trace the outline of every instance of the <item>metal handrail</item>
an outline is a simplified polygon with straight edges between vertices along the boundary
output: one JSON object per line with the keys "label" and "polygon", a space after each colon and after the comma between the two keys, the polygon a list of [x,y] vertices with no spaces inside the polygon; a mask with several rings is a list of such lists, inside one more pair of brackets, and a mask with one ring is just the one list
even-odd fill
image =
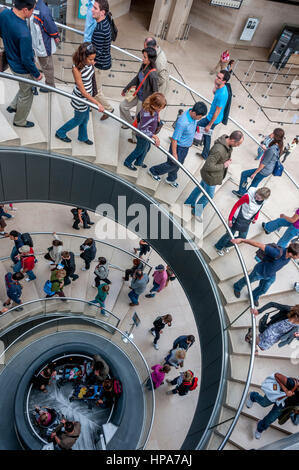
{"label": "metal handrail", "polygon": [[[118,250],[132,257],[133,258],[137,258],[137,255],[134,254],[123,248],[117,246],[111,243],[93,238],[96,243],[100,243],[109,246]],[[73,234],[62,232],[54,232],[58,235],[63,236],[67,236],[76,238],[80,238],[85,240],[86,238],[81,235]],[[53,235],[53,232],[29,232],[30,235]],[[143,263],[152,270],[154,268],[144,260],[142,260]],[[0,237],[0,241],[2,239],[6,239],[6,237],[2,236],[4,237]]]}
{"label": "metal handrail", "polygon": [[[94,304],[89,301],[83,299],[77,298],[68,297],[58,298],[54,296],[53,297],[38,299],[31,300],[15,306],[9,309],[8,310],[8,311],[1,314],[1,318],[14,311],[21,306],[23,307],[29,304],[41,301],[57,301],[61,300],[61,302],[68,300],[80,302],[87,304],[87,305],[95,307],[106,312],[117,320],[117,327],[121,321],[122,320],[109,310],[103,307],[101,307],[96,304]],[[4,353],[0,354],[0,359],[1,361],[2,354]]]}
{"label": "metal handrail", "polygon": [[[56,323],[63,320],[77,320],[79,319],[94,324],[96,323],[99,328],[103,325],[113,329],[118,333],[127,340],[140,356],[142,360],[146,370],[150,379],[151,377],[151,373],[149,369],[148,365],[141,351],[127,334],[123,332],[113,325],[110,324],[98,319],[94,318],[91,319],[83,316],[77,315],[71,316],[63,316],[63,318],[56,319],[52,319],[42,323],[43,326],[54,322]],[[155,396],[154,389],[152,386],[151,390],[152,396],[152,403],[153,403],[151,419],[149,430],[143,447],[146,447],[148,441],[150,436],[153,424],[155,412]],[[36,325],[23,333],[10,344],[0,355],[0,360],[5,353],[18,341],[24,336],[41,326],[41,324]],[[22,304],[23,305],[27,305],[32,303],[41,302],[46,302],[52,300],[51,298],[38,299]],[[72,300],[77,300],[86,303],[86,301],[79,299],[69,299]],[[3,371],[1,371],[0,374],[1,375]],[[141,385],[144,382],[140,382]]]}
{"label": "metal handrail", "polygon": [[[160,145],[158,148],[163,153],[185,173],[189,178],[201,191],[206,197],[213,208],[232,239],[234,238],[230,228],[227,224],[226,221],[214,202],[206,191],[200,184],[196,178],[177,160],[165,148]],[[240,414],[245,402],[251,379],[255,357],[255,326],[256,324],[254,316],[252,316],[252,327],[253,333],[252,346],[248,374],[246,383],[240,406],[237,412],[237,417],[234,421],[228,433],[228,439]],[[69,99],[73,99],[73,95],[64,91],[33,80],[9,74],[0,71],[0,77],[11,80],[25,83],[42,88],[63,96]],[[251,308],[254,308],[253,296],[246,265],[238,245],[234,245],[246,282],[249,295],[249,299]],[[105,110],[105,114],[106,114],[113,119],[130,128],[136,133],[141,136],[155,146],[155,141],[139,130],[118,116]],[[76,97],[77,101],[81,102],[98,111],[98,107],[89,101],[82,98]]]}

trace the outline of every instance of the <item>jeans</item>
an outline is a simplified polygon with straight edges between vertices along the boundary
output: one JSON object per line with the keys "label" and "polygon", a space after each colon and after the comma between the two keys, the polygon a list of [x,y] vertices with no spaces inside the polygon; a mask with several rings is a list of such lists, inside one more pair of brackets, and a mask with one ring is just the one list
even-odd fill
{"label": "jeans", "polygon": [[[209,135],[204,135],[203,138],[204,145],[202,153],[203,158],[206,160],[208,156],[210,150],[211,142],[211,136]],[[206,117],[197,122],[198,126],[202,127],[206,127],[209,123],[210,122]],[[213,124],[210,129],[214,129],[215,128],[217,124]]]}
{"label": "jeans", "polygon": [[[275,275],[271,277],[267,278],[265,278],[260,274],[257,271],[259,264],[257,264],[252,271],[249,276],[250,283],[252,283],[256,281],[260,281],[258,286],[257,288],[253,290],[253,298],[257,301],[261,295],[265,294],[269,289],[271,285],[275,282],[276,277]],[[234,290],[238,292],[242,292],[241,291],[246,284],[245,276],[238,281],[234,284]]]}
{"label": "jeans", "polygon": [[287,220],[283,218],[279,218],[275,220],[267,223],[266,223],[264,227],[266,231],[271,232],[278,230],[282,227],[288,227],[284,234],[279,240],[277,243],[280,247],[286,248],[291,240],[295,237],[299,235],[299,229],[294,226],[293,223],[287,221]]}
{"label": "jeans", "polygon": [[80,112],[75,110],[74,117],[71,119],[59,129],[58,129],[56,133],[60,138],[64,138],[66,137],[66,133],[71,130],[78,126],[79,126],[78,136],[78,140],[84,142],[88,140],[87,129],[87,127],[89,119],[89,107],[86,111]]}
{"label": "jeans", "polygon": [[[197,201],[198,198],[201,193],[201,190],[197,187],[195,187],[191,194],[188,197],[184,203],[184,204],[194,206],[195,210],[195,215],[200,216],[201,216],[204,209],[208,203],[209,202],[206,196],[204,195]],[[211,186],[206,183],[202,180],[199,184],[205,189],[209,196],[213,199],[215,192],[215,190],[216,186]]]}
{"label": "jeans", "polygon": [[133,290],[131,290],[128,295],[130,299],[132,304],[138,305],[139,298],[139,294],[135,294],[137,293]]}
{"label": "jeans", "polygon": [[19,253],[17,248],[14,246],[11,253],[10,257],[14,264],[17,264],[19,260],[16,257]]}
{"label": "jeans", "polygon": [[150,329],[152,330],[150,331],[155,332],[155,335],[154,344],[158,344],[157,343],[160,338],[160,332],[161,330],[154,327]]}
{"label": "jeans", "polygon": [[267,407],[273,405],[273,407],[269,413],[262,419],[264,420],[260,420],[257,425],[257,429],[260,433],[264,431],[280,416],[282,409],[282,408],[277,406],[276,404],[272,402],[265,396],[262,397],[259,393],[255,392],[251,392],[250,395],[250,399],[254,402],[258,403],[259,405],[263,407]]}
{"label": "jeans", "polygon": [[128,156],[124,162],[124,165],[128,166],[132,164],[135,160],[135,166],[142,166],[147,153],[150,149],[151,145],[149,141],[138,135],[137,136],[137,144],[135,150]]}
{"label": "jeans", "polygon": [[[233,246],[233,243],[231,243],[231,236],[227,233],[225,233],[218,241],[215,245],[215,247],[217,250],[221,250],[225,247],[229,247]],[[249,224],[247,230],[243,232],[239,231],[238,238],[241,238],[246,239],[248,232],[249,228]],[[238,230],[239,229],[234,229],[234,226],[232,226],[231,229],[232,234],[234,235]]]}
{"label": "jeans", "polygon": [[[21,271],[22,267],[21,261],[20,260],[14,265],[13,270],[16,273]],[[32,270],[30,270],[25,273],[27,274],[29,279],[31,280],[35,280],[36,278],[36,277]]]}
{"label": "jeans", "polygon": [[[250,170],[246,170],[241,173],[241,177],[239,187],[238,193],[242,195],[242,196],[246,193],[249,188],[246,187],[246,183],[248,178],[256,171],[256,169],[252,169]],[[266,176],[261,175],[261,173],[258,173],[251,182],[250,187],[257,187],[259,184]]]}
{"label": "jeans", "polygon": [[[167,181],[173,182],[176,181],[179,168],[170,158],[169,159],[168,157],[167,162],[154,166],[150,168],[150,171],[153,175],[158,176],[163,174],[168,173]],[[188,153],[189,147],[183,147],[177,146],[177,150],[178,160],[181,164],[184,164],[185,159]],[[169,153],[172,154],[172,145],[170,145]]]}
{"label": "jeans", "polygon": [[1,215],[0,216],[1,217],[12,218],[11,214],[9,214],[3,211]]}
{"label": "jeans", "polygon": [[153,286],[151,290],[150,289],[150,294],[148,294],[152,297],[155,297],[156,293],[160,287],[160,284],[159,284],[154,281],[153,282]]}

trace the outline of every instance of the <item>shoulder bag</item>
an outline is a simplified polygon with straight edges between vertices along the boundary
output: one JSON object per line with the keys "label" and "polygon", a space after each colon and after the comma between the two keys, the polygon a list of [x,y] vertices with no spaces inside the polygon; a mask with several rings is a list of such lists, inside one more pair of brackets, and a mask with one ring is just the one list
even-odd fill
{"label": "shoulder bag", "polygon": [[139,85],[137,89],[136,88],[135,86],[130,88],[126,93],[125,96],[126,100],[129,102],[133,101],[134,99],[137,95],[144,83],[150,74],[151,73],[157,69],[153,68],[148,72],[142,81]]}

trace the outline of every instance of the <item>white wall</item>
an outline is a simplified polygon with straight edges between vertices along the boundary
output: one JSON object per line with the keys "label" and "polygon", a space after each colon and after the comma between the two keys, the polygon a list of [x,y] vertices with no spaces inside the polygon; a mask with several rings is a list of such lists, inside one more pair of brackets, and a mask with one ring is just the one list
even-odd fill
{"label": "white wall", "polygon": [[209,0],[194,0],[189,19],[192,26],[214,37],[230,44],[234,44],[238,42],[242,31],[248,17],[255,17],[260,19],[260,23],[252,41],[248,45],[260,47],[270,47],[280,32],[284,24],[299,26],[299,5],[285,5],[267,0],[244,0],[240,9],[238,10],[222,7],[214,7],[209,5]]}
{"label": "white wall", "polygon": [[[79,3],[78,0],[67,0],[67,25],[72,25],[77,27],[83,30],[85,21],[86,20],[78,19],[78,7]],[[128,13],[130,9],[131,0],[108,0],[109,2],[110,9],[112,13],[114,18],[116,18]]]}

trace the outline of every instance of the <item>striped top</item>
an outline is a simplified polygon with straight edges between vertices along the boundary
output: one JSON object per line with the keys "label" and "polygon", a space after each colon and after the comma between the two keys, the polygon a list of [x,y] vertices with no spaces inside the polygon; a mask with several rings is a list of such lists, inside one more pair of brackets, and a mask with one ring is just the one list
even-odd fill
{"label": "striped top", "polygon": [[[94,69],[93,65],[88,66],[86,65],[81,71],[81,76],[84,87],[87,93],[91,94],[92,95],[93,90],[92,81],[92,77],[94,74]],[[72,99],[71,104],[76,111],[83,112],[87,110],[88,106],[74,99]],[[84,98],[76,84],[75,86],[72,95],[76,96],[80,98]]]}
{"label": "striped top", "polygon": [[95,67],[102,70],[107,70],[111,68],[111,29],[110,22],[107,17],[105,19],[97,23],[92,36],[91,42],[96,47],[96,52]]}

